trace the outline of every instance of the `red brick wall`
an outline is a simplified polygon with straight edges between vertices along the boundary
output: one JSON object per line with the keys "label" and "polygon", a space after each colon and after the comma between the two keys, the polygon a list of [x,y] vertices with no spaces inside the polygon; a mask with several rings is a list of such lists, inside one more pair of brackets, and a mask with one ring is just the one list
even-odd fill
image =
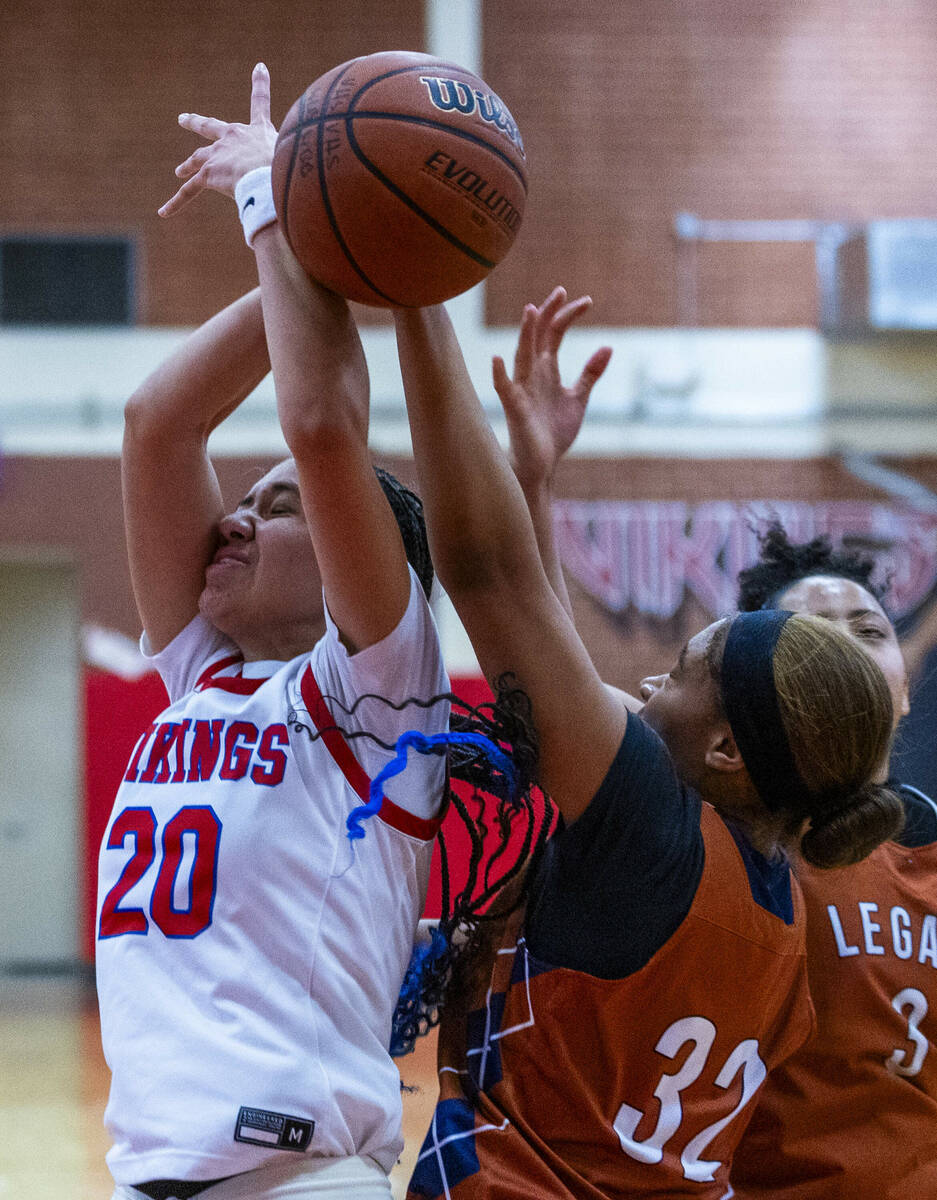
{"label": "red brick wall", "polygon": [[[489,320],[515,324],[523,301],[543,296],[555,282],[595,295],[597,324],[669,325],[676,322],[674,213],[686,209],[707,218],[788,218],[849,219],[932,215],[937,194],[937,156],[930,150],[937,109],[932,67],[937,47],[937,10],[931,0],[894,0],[888,5],[851,0],[626,0],[593,0],[585,7],[560,0],[482,4],[484,75],[510,105],[525,137],[531,162],[531,196],[519,242],[489,284]],[[168,223],[154,213],[173,188],[173,168],[195,144],[174,121],[180,109],[246,118],[250,68],[261,57],[272,68],[274,120],[279,120],[304,86],[324,70],[354,55],[389,48],[425,49],[420,0],[350,0],[346,3],[257,0],[239,8],[221,0],[119,3],[114,0],[7,0],[0,50],[0,118],[5,148],[0,230],[127,232],[140,244],[139,313],[144,324],[195,324],[249,285],[254,271],[229,204],[213,196]],[[815,322],[816,296],[811,247],[706,245],[699,255],[699,324],[801,325]]]}
{"label": "red brick wall", "polygon": [[[843,220],[935,214],[937,157],[928,151],[937,111],[931,67],[937,43],[937,10],[929,0],[899,0],[887,5],[850,0],[692,0],[595,0],[583,8],[561,0],[524,0],[523,5],[484,4],[485,71],[515,111],[531,160],[531,198],[521,243],[490,283],[489,312],[496,323],[516,320],[516,296],[539,298],[557,281],[594,295],[596,323],[665,325],[676,323],[674,214],[685,209],[706,218],[809,218]],[[700,324],[813,324],[817,313],[813,265],[809,246],[705,246],[700,257]]]}
{"label": "red brick wall", "polygon": [[176,124],[181,110],[247,121],[251,68],[260,59],[271,68],[273,118],[277,124],[303,89],[327,69],[354,56],[388,48],[423,50],[423,6],[410,0],[308,0],[300,4],[274,0],[254,0],[239,6],[223,0],[134,0],[52,0],[42,5],[26,0],[5,3],[0,53],[0,123],[4,140],[4,179],[0,218],[2,231],[118,233],[136,237],[139,252],[138,309],[141,324],[195,325],[257,281],[252,256],[243,243],[233,205],[218,195],[204,197],[187,212],[165,222],[155,212],[176,189],[173,169],[201,142]]}

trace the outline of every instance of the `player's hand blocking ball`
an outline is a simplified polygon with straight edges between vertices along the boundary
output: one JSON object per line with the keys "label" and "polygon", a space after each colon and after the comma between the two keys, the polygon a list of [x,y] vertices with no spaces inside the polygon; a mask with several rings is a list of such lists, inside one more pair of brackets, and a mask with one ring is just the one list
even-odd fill
{"label": "player's hand blocking ball", "polygon": [[158,211],[160,216],[165,218],[173,216],[207,189],[234,196],[237,181],[256,168],[270,165],[278,133],[270,120],[270,77],[265,65],[259,62],[253,69],[251,83],[250,124],[229,122],[193,113],[180,113],[178,120],[182,127],[203,137],[209,144],[198,148],[175,169],[176,176],[185,181],[176,192]]}
{"label": "player's hand blocking ball", "polygon": [[396,51],[359,57],[332,69],[309,86],[292,107],[281,126],[273,162],[273,190],[279,224],[298,261],[310,275],[342,296],[368,305],[418,307],[442,303],[481,281],[510,249],[520,225],[526,197],[526,159],[519,131],[505,104],[477,75],[457,65],[423,54]]}

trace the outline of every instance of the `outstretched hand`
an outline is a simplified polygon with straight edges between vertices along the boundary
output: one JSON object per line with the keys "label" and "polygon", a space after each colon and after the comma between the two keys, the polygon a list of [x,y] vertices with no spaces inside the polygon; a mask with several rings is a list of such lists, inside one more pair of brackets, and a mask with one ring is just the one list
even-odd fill
{"label": "outstretched hand", "polygon": [[178,119],[180,125],[206,139],[210,144],[199,148],[175,169],[175,174],[186,181],[172,197],[157,211],[161,217],[171,217],[207,188],[233,196],[235,187],[240,178],[257,167],[269,165],[272,160],[278,132],[270,121],[270,77],[265,65],[259,62],[253,69],[249,124],[230,122],[188,113],[181,114]]}
{"label": "outstretched hand", "polygon": [[549,483],[559,461],[572,444],[579,431],[593,386],[606,369],[612,353],[611,347],[603,347],[592,354],[575,383],[565,387],[560,376],[557,354],[564,336],[570,325],[592,306],[591,297],[584,297],[568,302],[565,289],[557,286],[539,307],[529,303],[524,310],[514,362],[513,377],[509,377],[502,357],[493,358],[493,382],[504,410],[509,434],[512,464],[518,480],[525,489]]}

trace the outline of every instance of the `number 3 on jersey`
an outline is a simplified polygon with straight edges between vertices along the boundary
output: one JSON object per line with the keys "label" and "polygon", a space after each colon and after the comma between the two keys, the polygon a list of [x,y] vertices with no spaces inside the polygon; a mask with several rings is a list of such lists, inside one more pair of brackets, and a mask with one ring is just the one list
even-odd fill
{"label": "number 3 on jersey", "polygon": [[[678,1132],[684,1116],[680,1093],[702,1075],[716,1037],[716,1026],[704,1017],[687,1017],[673,1023],[660,1038],[655,1048],[658,1053],[675,1059],[683,1047],[692,1042],[693,1047],[679,1070],[673,1075],[663,1074],[653,1094],[661,1105],[657,1125],[649,1137],[641,1141],[634,1140],[634,1132],[645,1114],[628,1104],[622,1104],[613,1125],[625,1153],[641,1162],[653,1164],[662,1161],[664,1144]],[[747,1038],[735,1047],[716,1077],[715,1086],[727,1090],[741,1070],[742,1088],[740,1099],[732,1111],[687,1141],[680,1156],[684,1177],[697,1182],[712,1181],[721,1162],[703,1160],[701,1156],[711,1142],[723,1128],[731,1122],[752,1098],[767,1075],[766,1068],[758,1053],[758,1042]]]}
{"label": "number 3 on jersey", "polygon": [[930,1046],[928,1039],[919,1028],[928,1011],[927,997],[917,988],[907,987],[892,997],[891,1006],[901,1016],[905,1015],[903,1010],[908,1009],[907,1024],[907,1037],[914,1047],[910,1055],[904,1048],[896,1048],[885,1063],[886,1069],[893,1074],[905,1077],[913,1077],[920,1072]]}
{"label": "number 3 on jersey", "polygon": [[[222,824],[211,806],[188,806],[179,810],[164,826],[161,840],[160,861],[151,892],[149,911],[153,921],[165,936],[172,938],[194,938],[211,924],[216,885],[218,852]],[[120,813],[112,824],[107,843],[108,850],[122,849],[130,837],[133,841],[133,853],[102,903],[98,936],[103,939],[126,934],[148,934],[150,924],[146,914],[140,907],[120,907],[120,902],[146,875],[156,858],[157,820],[150,808],[127,808]]]}

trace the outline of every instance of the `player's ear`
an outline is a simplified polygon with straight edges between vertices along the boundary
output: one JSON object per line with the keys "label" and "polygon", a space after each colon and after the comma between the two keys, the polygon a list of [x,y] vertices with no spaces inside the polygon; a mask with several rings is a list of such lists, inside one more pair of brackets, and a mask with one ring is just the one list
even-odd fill
{"label": "player's ear", "polygon": [[731,774],[744,769],[744,763],[728,722],[721,719],[713,726],[707,741],[705,756],[705,763],[708,768],[724,774]]}

